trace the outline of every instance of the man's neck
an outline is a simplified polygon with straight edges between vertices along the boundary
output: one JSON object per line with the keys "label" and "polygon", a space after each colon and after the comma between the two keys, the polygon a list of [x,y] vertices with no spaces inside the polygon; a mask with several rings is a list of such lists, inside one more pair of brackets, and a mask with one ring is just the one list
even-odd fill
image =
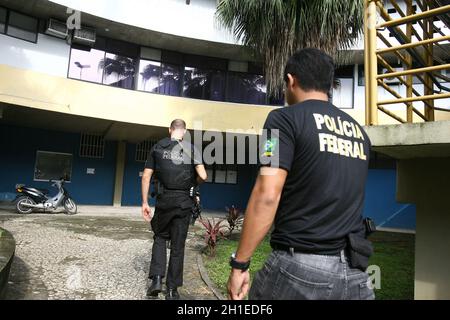
{"label": "man's neck", "polygon": [[298,103],[303,102],[309,100],[319,100],[323,101],[328,102],[329,100],[328,94],[322,92],[316,91],[312,91],[310,92],[306,92],[301,95],[298,97],[299,99]]}

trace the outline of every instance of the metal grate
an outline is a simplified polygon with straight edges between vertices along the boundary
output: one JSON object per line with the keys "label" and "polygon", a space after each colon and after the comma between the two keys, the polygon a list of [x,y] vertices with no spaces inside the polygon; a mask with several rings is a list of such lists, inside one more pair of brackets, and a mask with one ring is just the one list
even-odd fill
{"label": "metal grate", "polygon": [[80,141],[80,151],[79,153],[80,157],[93,158],[104,158],[104,150],[105,146],[104,137],[100,135],[82,133]]}
{"label": "metal grate", "polygon": [[136,145],[136,149],[135,160],[138,162],[145,162],[147,159],[148,154],[152,148],[157,142],[157,141],[150,140],[146,140],[141,142]]}

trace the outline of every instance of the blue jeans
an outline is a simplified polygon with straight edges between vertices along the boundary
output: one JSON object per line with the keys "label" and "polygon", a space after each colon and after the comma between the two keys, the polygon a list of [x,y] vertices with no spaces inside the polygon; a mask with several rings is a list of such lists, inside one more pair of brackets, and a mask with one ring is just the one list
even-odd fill
{"label": "blue jeans", "polygon": [[368,274],[357,269],[350,268],[347,262],[343,250],[340,256],[331,256],[297,253],[292,253],[285,251],[273,251],[268,258],[263,267],[255,276],[250,290],[249,297],[250,300],[373,300],[375,297],[373,290],[369,286],[369,279]]}

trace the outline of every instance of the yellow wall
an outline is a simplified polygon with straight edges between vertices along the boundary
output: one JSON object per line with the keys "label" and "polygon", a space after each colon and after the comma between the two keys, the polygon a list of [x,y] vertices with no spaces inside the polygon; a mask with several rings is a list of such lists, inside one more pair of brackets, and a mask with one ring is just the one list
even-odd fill
{"label": "yellow wall", "polygon": [[[242,132],[253,129],[256,133],[261,129],[268,114],[273,107],[217,102],[161,95],[116,88],[53,76],[33,71],[15,68],[5,65],[0,65],[0,102],[2,102],[44,110],[60,112],[69,114],[137,124],[165,127],[175,118],[182,118],[186,120],[189,128],[193,128],[195,121],[202,121],[203,130],[225,131],[234,130]],[[363,125],[365,120],[364,106],[359,106],[353,110],[345,110]],[[380,124],[393,124],[397,122],[380,112],[379,117]],[[450,113],[440,113],[450,119]],[[444,119],[441,115],[437,114],[435,119]]]}
{"label": "yellow wall", "polygon": [[415,299],[450,299],[450,207],[447,198],[450,192],[450,171],[448,167],[450,158],[426,158],[420,159],[399,160],[397,176],[397,200],[401,202],[416,203],[415,283]]}

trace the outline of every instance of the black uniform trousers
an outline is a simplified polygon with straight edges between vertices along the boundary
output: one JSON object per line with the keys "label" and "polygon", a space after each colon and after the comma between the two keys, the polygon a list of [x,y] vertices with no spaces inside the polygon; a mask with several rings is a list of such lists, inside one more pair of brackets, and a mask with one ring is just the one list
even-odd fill
{"label": "black uniform trousers", "polygon": [[169,192],[157,197],[154,217],[152,219],[151,224],[154,234],[154,239],[149,276],[151,278],[156,275],[165,276],[166,272],[166,263],[167,251],[166,244],[167,240],[171,240],[170,257],[167,273],[166,286],[169,288],[176,288],[183,285],[183,271],[185,243],[192,213],[192,200],[186,192]]}

